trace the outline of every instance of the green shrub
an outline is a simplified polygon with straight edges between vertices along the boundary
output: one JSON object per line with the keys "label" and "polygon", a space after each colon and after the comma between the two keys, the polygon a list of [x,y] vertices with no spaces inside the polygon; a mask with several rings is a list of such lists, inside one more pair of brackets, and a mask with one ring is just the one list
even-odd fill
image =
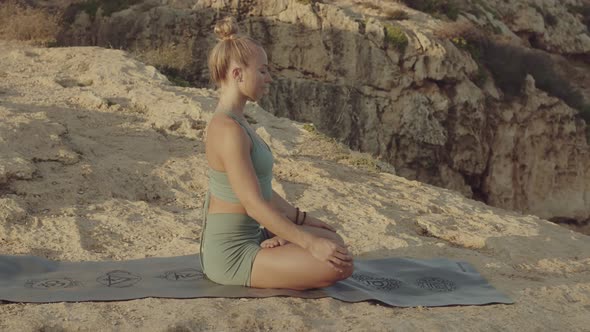
{"label": "green shrub", "polygon": [[369,156],[354,156],[350,155],[352,156],[346,156],[349,158],[345,158],[345,162],[355,168],[365,170],[371,172],[379,172],[379,168],[375,159]]}
{"label": "green shrub", "polygon": [[479,64],[478,65],[478,69],[474,76],[470,79],[479,87],[483,87],[483,86],[488,79],[488,74],[486,70],[483,65]]}
{"label": "green shrub", "polygon": [[136,49],[131,52],[136,58],[142,62],[155,67],[168,78],[170,82],[177,86],[187,87],[191,85],[192,80],[190,75],[192,74],[191,67],[193,65],[192,48],[188,40],[182,40],[177,43],[170,43],[157,47],[142,49]]}
{"label": "green shrub", "polygon": [[588,31],[590,32],[590,3],[586,3],[579,6],[569,5],[567,6],[569,11],[574,14],[578,14],[582,16],[582,21],[586,26]]}
{"label": "green shrub", "polygon": [[[513,97],[520,96],[524,85],[526,75],[530,73],[530,69],[527,63],[528,59],[528,51],[522,48],[507,44],[497,43],[491,42],[485,49],[482,55],[482,61],[486,67],[490,70],[495,81],[499,88],[503,91],[505,95]],[[505,60],[510,58],[510,62]]]}
{"label": "green shrub", "polygon": [[554,27],[558,23],[557,19],[553,14],[546,12],[539,6],[535,4],[530,5],[541,15],[543,16],[544,22],[546,24],[549,26]]}
{"label": "green shrub", "polygon": [[454,23],[449,23],[437,32],[437,36],[441,38],[448,38],[456,47],[469,53],[478,66],[478,69],[470,78],[475,84],[481,87],[488,80],[489,75],[484,65],[484,49],[489,42],[489,37],[479,28],[470,23],[462,22],[452,22]]}
{"label": "green shrub", "polygon": [[101,8],[104,16],[111,16],[113,13],[121,11],[128,8],[133,5],[140,3],[143,0],[86,0],[86,1],[70,5],[66,10],[64,16],[64,21],[71,23],[73,22],[78,12],[83,11],[87,13],[92,19],[94,19],[99,8]]}
{"label": "green shrub", "polygon": [[469,41],[463,37],[459,36],[451,38],[451,41],[459,48],[464,50],[468,52],[476,62],[479,62],[482,56],[482,52],[481,45],[478,43],[471,41]]}
{"label": "green shrub", "polygon": [[590,104],[585,104],[579,111],[578,116],[583,119],[586,123],[586,138],[588,143],[590,144]]}
{"label": "green shrub", "polygon": [[445,15],[449,18],[453,20],[457,19],[460,12],[460,8],[456,0],[402,0],[408,7],[424,12],[431,14],[440,15],[440,14]]}
{"label": "green shrub", "polygon": [[496,84],[507,97],[517,97],[522,95],[526,76],[531,75],[535,80],[535,84],[537,88],[549,94],[562,100],[569,106],[580,111],[579,116],[590,122],[590,106],[585,101],[583,96],[566,78],[559,74],[556,65],[549,55],[542,51],[528,49],[518,46],[494,41],[487,36],[468,29],[458,29],[451,31],[457,34],[450,39],[457,47],[467,51],[478,64],[478,70],[472,78],[475,83],[480,86],[488,79],[488,71],[492,76]]}
{"label": "green shrub", "polygon": [[164,75],[165,75],[172,84],[172,85],[177,86],[184,87],[188,87],[192,86],[192,85],[186,76],[185,72],[181,71],[176,68],[165,66],[154,66]]}
{"label": "green shrub", "polygon": [[306,5],[312,4],[319,1],[315,0],[295,0],[299,3]]}
{"label": "green shrub", "polygon": [[313,123],[308,123],[310,124],[305,124],[303,125],[303,129],[311,133],[317,133],[317,129],[315,127]]}
{"label": "green shrub", "polygon": [[[516,97],[521,95],[523,91],[524,81],[527,74],[531,75],[535,80],[535,84],[537,88],[549,94],[562,100],[569,106],[579,111],[578,115],[590,124],[590,105],[586,103],[582,94],[564,77],[559,74],[550,56],[541,51],[529,50],[516,46],[509,45],[490,42],[486,46],[482,54],[482,62],[489,70],[499,88],[508,96]],[[510,59],[510,61],[505,61],[505,59]]]}
{"label": "green shrub", "polygon": [[439,32],[439,36],[450,38],[451,42],[459,48],[468,52],[471,56],[478,66],[477,72],[472,75],[471,80],[477,85],[481,87],[488,80],[488,73],[482,63],[483,49],[487,37],[480,29],[469,23],[461,22],[463,23],[451,23]]}
{"label": "green shrub", "polygon": [[552,27],[556,26],[558,22],[556,16],[550,13],[545,13],[543,17],[546,24]]}
{"label": "green shrub", "polygon": [[587,128],[590,132],[590,104],[585,104],[580,110],[580,116],[585,120],[587,125]]}
{"label": "green shrub", "polygon": [[454,21],[457,20],[460,13],[459,7],[458,7],[455,5],[449,5],[445,10],[444,8],[443,13],[449,18]]}
{"label": "green shrub", "polygon": [[[442,38],[448,38],[459,48],[469,52],[478,65],[478,70],[471,78],[476,85],[481,86],[488,79],[488,72],[493,77],[496,84],[507,97],[517,97],[522,95],[526,76],[531,75],[535,80],[536,87],[545,92],[564,101],[567,105],[579,111],[578,116],[590,124],[590,111],[590,105],[584,99],[583,95],[564,77],[559,73],[553,60],[547,53],[493,40],[490,36],[482,33],[476,29],[456,23],[449,23],[449,26],[439,32],[438,36]],[[588,135],[590,143],[590,125],[588,125]]]}
{"label": "green shrub", "polygon": [[474,0],[474,6],[470,9],[478,14],[477,17],[485,15],[482,11],[481,8],[486,11],[490,13],[494,18],[500,17],[499,13],[493,8],[489,5],[487,4],[485,0]]}
{"label": "green shrub", "polygon": [[183,87],[189,87],[191,86],[190,82],[181,77],[172,75],[168,74],[170,75],[166,75],[168,79],[173,85]]}
{"label": "green shrub", "polygon": [[492,33],[493,33],[497,35],[502,35],[503,33],[502,29],[499,27],[494,25],[491,27]]}
{"label": "green shrub", "polygon": [[97,0],[91,0],[89,1],[83,2],[78,4],[79,6],[79,10],[83,11],[87,14],[93,19],[95,18],[97,12],[100,7],[100,2]]}
{"label": "green shrub", "polygon": [[486,82],[488,78],[488,74],[484,67],[481,63],[482,52],[481,45],[472,41],[468,41],[462,37],[455,37],[451,38],[451,42],[461,49],[465,50],[471,54],[471,58],[477,63],[477,72],[470,78],[477,86],[481,87]]}
{"label": "green shrub", "polygon": [[385,33],[384,38],[387,46],[392,45],[396,49],[403,53],[409,42],[407,37],[400,27],[397,27],[390,24],[384,24]]}

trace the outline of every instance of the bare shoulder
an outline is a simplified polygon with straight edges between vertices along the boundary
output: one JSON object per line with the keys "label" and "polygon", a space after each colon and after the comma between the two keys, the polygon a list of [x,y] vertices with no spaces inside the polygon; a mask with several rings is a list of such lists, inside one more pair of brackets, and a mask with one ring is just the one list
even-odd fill
{"label": "bare shoulder", "polygon": [[246,137],[246,134],[239,124],[234,120],[227,116],[217,115],[212,118],[209,123],[207,129],[206,144],[208,149],[214,149],[218,153],[228,149],[243,148],[248,148]]}

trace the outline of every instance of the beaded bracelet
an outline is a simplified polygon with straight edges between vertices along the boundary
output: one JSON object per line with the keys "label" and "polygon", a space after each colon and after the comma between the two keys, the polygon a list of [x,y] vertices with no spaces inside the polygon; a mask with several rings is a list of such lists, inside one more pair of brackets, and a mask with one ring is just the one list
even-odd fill
{"label": "beaded bracelet", "polygon": [[306,219],[307,212],[303,211],[303,218],[300,224],[299,221],[299,216],[300,210],[297,206],[296,209],[296,214],[294,223],[297,225],[303,225]]}

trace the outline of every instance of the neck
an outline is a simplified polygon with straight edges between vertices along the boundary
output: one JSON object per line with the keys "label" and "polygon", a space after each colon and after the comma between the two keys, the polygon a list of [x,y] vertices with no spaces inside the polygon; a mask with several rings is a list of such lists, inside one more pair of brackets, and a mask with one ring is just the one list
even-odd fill
{"label": "neck", "polygon": [[247,100],[247,98],[238,91],[235,91],[238,89],[222,89],[219,96],[219,100],[216,111],[225,112],[225,113],[230,112],[238,116],[243,117],[245,105]]}

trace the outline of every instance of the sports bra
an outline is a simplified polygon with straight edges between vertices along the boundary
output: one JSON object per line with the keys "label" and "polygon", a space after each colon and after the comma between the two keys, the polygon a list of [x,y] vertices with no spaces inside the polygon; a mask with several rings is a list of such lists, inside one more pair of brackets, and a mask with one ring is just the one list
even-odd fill
{"label": "sports bra", "polygon": [[[265,200],[270,201],[272,197],[272,171],[274,160],[271,150],[268,146],[256,133],[243,123],[241,119],[237,117],[234,113],[228,112],[223,112],[233,119],[246,131],[252,142],[252,148],[250,153],[251,159],[262,194]],[[240,202],[231,186],[226,172],[220,172],[209,167],[209,192],[216,197],[228,202],[235,203]]]}

